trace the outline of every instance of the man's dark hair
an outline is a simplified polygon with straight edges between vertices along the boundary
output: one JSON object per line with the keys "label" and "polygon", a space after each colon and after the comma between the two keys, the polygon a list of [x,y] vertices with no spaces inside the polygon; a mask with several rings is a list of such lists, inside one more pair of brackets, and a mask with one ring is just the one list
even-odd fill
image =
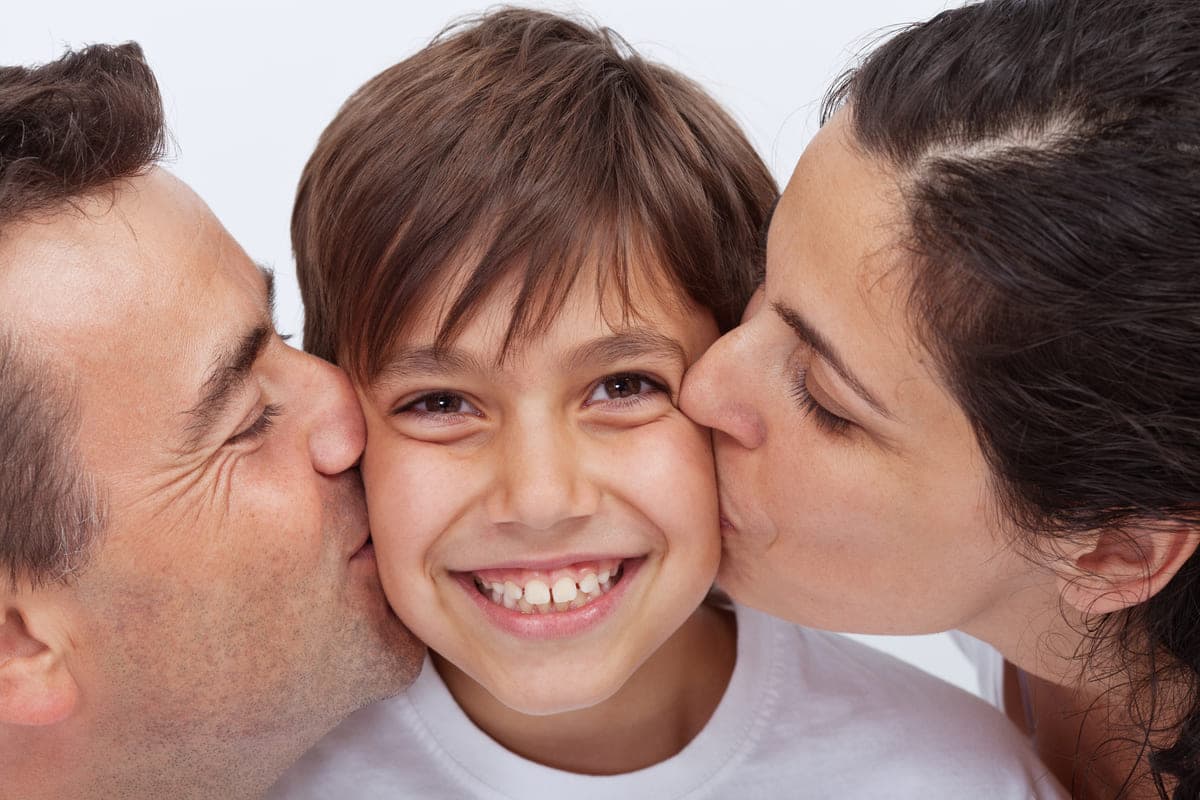
{"label": "man's dark hair", "polygon": [[[1054,536],[1163,527],[1184,532],[1200,529],[1200,4],[1192,0],[993,0],[949,11],[906,30],[870,54],[826,99],[825,118],[844,105],[858,148],[897,175],[907,207],[913,283],[909,300],[912,318],[973,427],[992,472],[1006,514],[1033,544]],[[1200,798],[1200,560],[1197,553],[1156,597],[1098,623],[1095,638],[1135,682],[1130,711],[1147,729],[1136,737],[1162,797]]]}
{"label": "man's dark hair", "polygon": [[631,274],[655,280],[660,294],[692,301],[712,312],[722,330],[735,325],[761,271],[760,232],[778,192],[772,176],[734,121],[703,89],[676,72],[639,57],[612,31],[549,13],[519,9],[504,9],[453,26],[426,48],[372,78],[349,99],[323,134],[301,178],[292,224],[292,238],[306,311],[304,345],[310,352],[341,363],[360,381],[372,380],[402,327],[455,276],[466,276],[465,284],[449,301],[437,344],[446,343],[503,279],[516,275],[520,286],[505,344],[551,321],[583,268],[599,265],[599,281],[618,290],[628,312]]}
{"label": "man's dark hair", "polygon": [[[14,227],[32,218],[44,218],[68,207],[72,200],[102,191],[116,181],[142,173],[162,156],[165,140],[162,104],[157,84],[136,43],[116,46],[93,45],[38,67],[0,67],[0,240]],[[102,490],[80,462],[75,441],[79,421],[70,376],[39,348],[30,335],[0,320],[0,579],[37,585],[66,578],[82,564],[105,526]]]}

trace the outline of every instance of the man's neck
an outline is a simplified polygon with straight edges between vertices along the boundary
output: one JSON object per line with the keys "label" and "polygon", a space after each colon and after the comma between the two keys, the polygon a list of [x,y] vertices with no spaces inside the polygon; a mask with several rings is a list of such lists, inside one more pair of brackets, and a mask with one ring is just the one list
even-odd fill
{"label": "man's neck", "polygon": [[704,604],[652,655],[610,699],[589,708],[555,715],[534,717],[516,712],[497,701],[486,689],[444,659],[434,655],[434,663],[454,698],[473,722],[503,746],[522,757],[558,769],[586,774],[619,774],[651,766],[679,753],[702,729],[715,710],[729,682],[736,658],[736,621],[732,613]]}
{"label": "man's neck", "polygon": [[265,749],[258,741],[249,746],[244,742],[210,742],[205,746],[172,747],[170,742],[155,740],[143,731],[143,738],[137,741],[93,729],[88,736],[66,725],[0,731],[0,798],[20,798],[24,800],[98,800],[118,797],[124,800],[209,800],[217,797],[230,800],[259,800],[290,762],[299,758],[301,748],[287,741]]}

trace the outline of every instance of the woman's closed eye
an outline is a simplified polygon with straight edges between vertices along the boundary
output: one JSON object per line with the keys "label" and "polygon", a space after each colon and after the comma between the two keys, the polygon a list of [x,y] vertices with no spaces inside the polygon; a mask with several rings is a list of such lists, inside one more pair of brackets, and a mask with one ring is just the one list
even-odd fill
{"label": "woman's closed eye", "polygon": [[794,380],[791,393],[793,398],[799,406],[804,416],[812,416],[818,428],[828,433],[837,435],[845,433],[853,423],[848,420],[833,413],[815,399],[808,389],[806,381],[807,370],[800,370]]}

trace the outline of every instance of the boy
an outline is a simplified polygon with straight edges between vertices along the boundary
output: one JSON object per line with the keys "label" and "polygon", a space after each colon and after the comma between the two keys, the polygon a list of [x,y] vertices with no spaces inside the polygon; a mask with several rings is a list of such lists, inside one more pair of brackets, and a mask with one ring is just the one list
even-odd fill
{"label": "boy", "polygon": [[706,602],[721,548],[709,434],[682,415],[675,403],[684,371],[739,316],[756,283],[759,241],[777,190],[766,169],[730,118],[691,81],[629,53],[614,35],[550,14],[508,8],[452,29],[425,49],[374,78],[349,100],[326,131],[302,177],[292,233],[308,312],[306,345],[350,371],[368,420],[368,445],[362,465],[381,576],[391,604],[434,653],[412,693],[354,716],[302,761],[275,790],[278,797],[730,797],[959,797],[969,792],[1024,799],[1041,769],[1002,720],[965,694],[836,636],[805,631],[745,610]]}

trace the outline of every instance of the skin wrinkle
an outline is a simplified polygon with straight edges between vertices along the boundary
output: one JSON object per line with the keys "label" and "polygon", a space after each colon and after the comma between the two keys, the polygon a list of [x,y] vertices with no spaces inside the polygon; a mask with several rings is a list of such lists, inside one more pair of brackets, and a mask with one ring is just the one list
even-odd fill
{"label": "skin wrinkle", "polygon": [[261,323],[242,336],[236,345],[214,359],[214,365],[202,388],[203,396],[199,402],[184,414],[193,418],[186,429],[188,439],[184,449],[194,449],[207,434],[212,426],[222,418],[229,405],[246,387],[252,368],[270,342],[273,332],[269,325]]}

